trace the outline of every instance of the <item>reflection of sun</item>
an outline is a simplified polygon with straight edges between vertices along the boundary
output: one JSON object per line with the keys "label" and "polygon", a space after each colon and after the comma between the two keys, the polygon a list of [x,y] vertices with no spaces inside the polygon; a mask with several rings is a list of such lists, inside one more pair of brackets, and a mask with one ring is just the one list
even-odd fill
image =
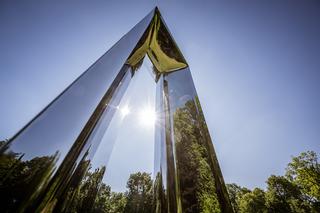
{"label": "reflection of sun", "polygon": [[128,106],[129,105],[126,105],[121,108],[120,109],[122,117],[123,117],[127,116],[130,112],[130,110]]}
{"label": "reflection of sun", "polygon": [[153,127],[157,119],[157,117],[156,113],[153,109],[153,108],[149,106],[142,109],[141,110],[138,115],[139,116],[139,120],[142,125],[146,127]]}

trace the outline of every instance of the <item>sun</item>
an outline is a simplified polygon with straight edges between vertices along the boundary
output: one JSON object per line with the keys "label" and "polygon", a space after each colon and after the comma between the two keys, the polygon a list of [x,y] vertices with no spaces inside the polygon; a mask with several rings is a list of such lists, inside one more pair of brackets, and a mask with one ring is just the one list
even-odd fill
{"label": "sun", "polygon": [[155,111],[152,107],[148,106],[140,110],[139,115],[138,113],[139,117],[140,124],[146,127],[153,127],[157,119],[157,116]]}
{"label": "sun", "polygon": [[128,105],[126,105],[122,107],[121,106],[120,110],[122,117],[126,117],[130,112],[130,107],[129,109]]}

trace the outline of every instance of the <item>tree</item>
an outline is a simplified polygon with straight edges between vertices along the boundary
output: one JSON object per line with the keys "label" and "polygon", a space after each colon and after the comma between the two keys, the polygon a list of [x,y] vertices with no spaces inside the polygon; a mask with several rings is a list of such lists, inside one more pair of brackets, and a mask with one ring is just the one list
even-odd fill
{"label": "tree", "polygon": [[102,183],[99,190],[94,203],[92,212],[97,213],[103,213],[110,212],[111,208],[110,195],[111,197],[111,187],[103,183]]}
{"label": "tree", "polygon": [[125,208],[125,212],[128,213],[148,213],[152,212],[152,208],[153,194],[152,182],[150,174],[149,174],[145,172],[141,173],[142,172],[136,172],[138,173],[131,174],[127,182],[127,187],[128,191],[126,192],[127,202]]}
{"label": "tree", "polygon": [[310,210],[307,204],[303,202],[303,196],[298,186],[290,181],[286,178],[282,176],[271,175],[267,181],[266,204],[270,212],[288,213],[291,212],[309,212]]}
{"label": "tree", "polygon": [[11,151],[7,151],[7,153],[0,153],[0,181],[1,209],[6,212],[15,211],[26,211],[25,209],[32,205],[40,194],[42,189],[46,187],[47,181],[46,182],[47,177],[51,175],[55,164],[58,157],[58,152],[50,156],[42,156],[23,161],[24,154],[19,153],[15,153]]}
{"label": "tree", "polygon": [[231,202],[235,212],[268,212],[273,213],[275,212],[280,213],[284,212],[289,213],[306,213],[311,212],[313,213],[320,212],[320,204],[319,200],[320,192],[319,190],[320,186],[320,167],[318,161],[317,154],[311,150],[306,152],[302,152],[298,157],[293,157],[291,162],[287,166],[285,176],[279,176],[271,175],[267,181],[267,190],[265,191],[257,188],[250,192],[250,190],[241,187],[235,184],[227,184],[227,186]]}
{"label": "tree", "polygon": [[230,184],[226,184],[226,185],[230,199],[234,212],[239,212],[239,201],[241,200],[242,196],[246,194],[251,192],[250,190],[244,187],[242,187],[234,183]]}
{"label": "tree", "polygon": [[267,212],[267,208],[265,203],[265,193],[262,189],[256,188],[251,192],[247,193],[246,193],[241,197],[239,199],[239,212],[244,213],[263,213]]}
{"label": "tree", "polygon": [[120,193],[115,192],[111,192],[111,187],[103,183],[100,188],[98,193],[96,197],[92,212],[93,213],[123,213],[126,203],[126,197],[124,193],[118,192]]}
{"label": "tree", "polygon": [[119,193],[115,192],[112,192],[110,197],[110,201],[109,201],[111,205],[110,206],[110,211],[107,213],[124,213],[125,211],[126,204],[127,202],[127,198],[125,194],[120,192]]}
{"label": "tree", "polygon": [[80,189],[85,196],[82,199],[82,204],[80,208],[79,212],[90,212],[93,207],[94,207],[96,198],[99,192],[99,189],[102,183],[102,180],[106,167],[104,166],[100,168],[96,168],[94,172],[90,173],[91,172],[88,172],[81,189]]}
{"label": "tree", "polygon": [[314,205],[320,202],[320,165],[318,162],[318,158],[316,153],[312,151],[303,152],[298,156],[292,158],[292,162],[289,163],[286,169],[286,177],[291,181],[300,187],[301,191],[306,195],[305,197],[308,201]]}

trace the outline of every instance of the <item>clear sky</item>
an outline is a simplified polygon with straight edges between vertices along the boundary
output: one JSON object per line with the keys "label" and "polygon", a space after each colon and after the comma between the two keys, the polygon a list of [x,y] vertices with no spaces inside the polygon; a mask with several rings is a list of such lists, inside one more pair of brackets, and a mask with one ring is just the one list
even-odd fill
{"label": "clear sky", "polygon": [[319,1],[169,1],[70,1],[66,2],[30,1],[13,2],[2,0],[0,6],[0,139],[9,138],[31,119],[148,13],[157,4],[169,28],[189,64],[226,183],[234,182],[247,187],[265,187],[265,181],[270,174],[283,174],[285,166],[290,160],[291,156],[307,150],[313,150],[320,153],[320,7]]}

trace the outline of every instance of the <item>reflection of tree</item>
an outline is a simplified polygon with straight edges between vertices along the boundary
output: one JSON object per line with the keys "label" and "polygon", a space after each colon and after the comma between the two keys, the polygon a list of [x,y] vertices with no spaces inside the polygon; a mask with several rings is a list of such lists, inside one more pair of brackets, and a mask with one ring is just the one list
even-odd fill
{"label": "reflection of tree", "polygon": [[51,156],[36,157],[30,160],[22,161],[23,154],[13,152],[9,151],[0,155],[0,183],[1,205],[1,209],[7,211],[13,211],[22,210],[26,208],[26,206],[34,201],[40,193],[42,191],[40,189],[45,187],[47,178],[51,175],[54,168],[55,162],[58,156],[58,152]]}
{"label": "reflection of tree", "polygon": [[91,175],[89,172],[86,178],[83,183],[84,183],[80,189],[82,193],[83,194],[88,195],[82,198],[82,203],[81,208],[83,211],[84,212],[89,212],[90,208],[91,210],[94,204],[95,200],[95,199],[102,181],[103,175],[105,171],[105,167],[100,168],[102,169],[96,169]]}
{"label": "reflection of tree", "polygon": [[1,156],[7,149],[8,151],[9,145],[8,139],[4,139],[6,140],[0,141],[0,152]]}
{"label": "reflection of tree", "polygon": [[[121,192],[112,192],[111,187],[102,182],[106,169],[104,166],[91,171],[91,167],[90,160],[86,160],[87,153],[80,162],[72,177],[65,187],[59,198],[45,207],[41,212],[69,212],[74,213],[78,212],[105,213],[122,213],[126,212],[143,213],[152,213],[153,184],[149,173],[141,172],[131,174],[127,182],[127,190],[125,193]],[[12,152],[5,148],[6,154],[0,154],[0,178],[1,212],[10,212],[23,211],[31,205],[36,207],[38,202],[37,198],[42,196],[41,189],[46,187],[48,178],[52,173],[55,164],[58,157],[58,152],[51,156],[36,157],[30,160],[23,161],[23,154]],[[6,141],[0,141],[0,147],[5,147],[7,143]]]}
{"label": "reflection of tree", "polygon": [[127,203],[125,208],[125,212],[128,213],[148,213],[152,212],[152,202],[153,196],[152,185],[152,181],[150,175],[151,174],[138,172],[137,173],[131,174],[127,182],[127,187],[128,191],[126,193],[127,199]]}
{"label": "reflection of tree", "polygon": [[232,183],[233,184],[227,184],[226,187],[227,187],[230,199],[234,212],[239,212],[239,208],[238,201],[239,197],[242,197],[244,194],[252,192],[250,190],[245,187],[241,187],[236,184]]}
{"label": "reflection of tree", "polygon": [[[111,187],[102,182],[105,171],[105,167],[98,168],[91,172],[90,171],[90,164],[88,160],[83,160],[75,173],[77,178],[72,179],[62,199],[60,199],[63,203],[58,203],[54,208],[54,212],[74,212],[109,213],[139,212],[144,213],[148,213],[152,212],[152,199],[153,195],[152,188],[152,181],[150,175],[151,174],[138,172],[130,175],[130,177],[127,182],[127,190],[125,193],[119,192],[112,192]],[[81,176],[82,171],[86,171],[84,175]],[[78,178],[81,178],[80,182],[78,182]]]}
{"label": "reflection of tree", "polygon": [[103,197],[107,193],[108,195],[110,191],[110,187],[107,187],[101,182],[105,172],[105,167],[97,168],[94,172],[90,172],[90,160],[85,160],[86,154],[75,171],[69,183],[65,186],[63,194],[60,196],[59,201],[54,206],[54,212],[95,212],[94,207],[96,206],[95,201],[97,197]]}
{"label": "reflection of tree", "polygon": [[155,213],[165,212],[167,211],[165,199],[165,191],[162,179],[162,176],[160,172],[158,172],[155,178],[154,183],[153,203],[153,209]]}
{"label": "reflection of tree", "polygon": [[174,131],[176,150],[177,167],[180,183],[180,192],[183,211],[187,213],[198,212],[220,212],[220,206],[216,192],[215,179],[209,163],[209,156],[210,154],[207,149],[206,142],[206,138],[204,138],[201,127],[201,122],[204,122],[202,116],[199,116],[195,102],[192,99],[186,102],[185,106],[177,109],[174,114]]}

